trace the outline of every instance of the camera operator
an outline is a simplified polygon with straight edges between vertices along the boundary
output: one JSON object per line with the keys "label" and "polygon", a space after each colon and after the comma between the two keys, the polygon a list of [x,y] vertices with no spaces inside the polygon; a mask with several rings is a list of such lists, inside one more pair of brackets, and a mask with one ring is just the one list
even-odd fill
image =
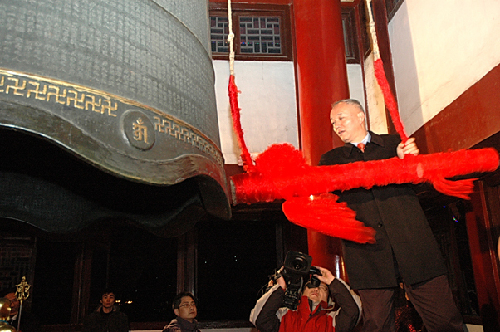
{"label": "camera operator", "polygon": [[[356,295],[351,294],[350,289],[344,281],[334,277],[330,271],[321,267],[317,267],[322,274],[315,276],[320,282],[319,286],[311,281],[306,282],[296,310],[284,307],[284,299],[287,283],[281,275],[276,280],[277,284],[272,286],[257,302],[250,315],[250,321],[262,332],[306,332],[310,331],[341,332],[352,331],[359,319],[361,307]],[[336,302],[329,301],[329,297]]]}

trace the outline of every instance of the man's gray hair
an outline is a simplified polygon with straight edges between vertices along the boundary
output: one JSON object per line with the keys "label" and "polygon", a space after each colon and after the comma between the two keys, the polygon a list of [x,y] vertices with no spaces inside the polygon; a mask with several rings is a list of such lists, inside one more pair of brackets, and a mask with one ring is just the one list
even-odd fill
{"label": "man's gray hair", "polygon": [[337,105],[341,103],[343,103],[355,106],[359,108],[363,113],[365,112],[363,107],[359,101],[354,99],[342,99],[344,100],[335,101],[337,102],[333,103],[331,107],[332,109]]}

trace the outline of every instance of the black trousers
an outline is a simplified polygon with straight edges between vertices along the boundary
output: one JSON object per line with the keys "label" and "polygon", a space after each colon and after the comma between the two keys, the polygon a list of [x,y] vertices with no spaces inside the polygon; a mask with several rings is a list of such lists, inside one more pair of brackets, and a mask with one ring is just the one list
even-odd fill
{"label": "black trousers", "polygon": [[[455,305],[447,277],[443,275],[422,283],[410,286],[405,286],[405,290],[410,300],[421,317],[425,327],[430,332],[445,332],[450,331],[463,332],[464,329],[462,316]],[[371,289],[359,290],[362,306],[362,311],[363,323],[361,331],[365,332],[370,331],[395,332],[395,315],[394,300],[397,288],[385,288],[383,289]]]}

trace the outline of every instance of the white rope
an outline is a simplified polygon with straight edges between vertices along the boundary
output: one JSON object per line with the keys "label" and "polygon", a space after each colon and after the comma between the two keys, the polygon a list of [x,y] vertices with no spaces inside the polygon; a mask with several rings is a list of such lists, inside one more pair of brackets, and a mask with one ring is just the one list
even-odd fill
{"label": "white rope", "polygon": [[369,16],[369,27],[370,35],[372,40],[372,44],[374,59],[375,60],[379,59],[380,57],[379,49],[378,44],[375,27],[375,20],[374,22],[371,6],[371,0],[366,0],[366,5]]}
{"label": "white rope", "polygon": [[233,45],[234,35],[232,25],[232,15],[231,4],[231,0],[228,0],[228,24],[229,32],[228,36],[229,50],[229,59],[230,75],[234,75],[234,50]]}

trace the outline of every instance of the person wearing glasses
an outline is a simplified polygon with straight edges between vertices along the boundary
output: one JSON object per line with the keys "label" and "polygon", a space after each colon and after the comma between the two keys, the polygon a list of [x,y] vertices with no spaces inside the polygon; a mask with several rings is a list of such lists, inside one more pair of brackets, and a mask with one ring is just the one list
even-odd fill
{"label": "person wearing glasses", "polygon": [[163,332],[200,332],[196,318],[197,314],[197,310],[196,301],[194,295],[188,292],[184,292],[177,294],[173,301],[173,308],[176,318],[171,321],[166,327],[165,325]]}
{"label": "person wearing glasses", "polygon": [[279,277],[276,282],[257,302],[250,315],[250,321],[262,332],[305,332],[312,331],[335,332],[345,332],[352,331],[359,321],[361,306],[357,295],[351,293],[349,286],[342,280],[332,275],[331,271],[321,267],[317,267],[322,274],[315,277],[322,283],[318,286],[308,281],[304,286],[296,311],[284,306],[284,297],[287,285],[283,275]]}

